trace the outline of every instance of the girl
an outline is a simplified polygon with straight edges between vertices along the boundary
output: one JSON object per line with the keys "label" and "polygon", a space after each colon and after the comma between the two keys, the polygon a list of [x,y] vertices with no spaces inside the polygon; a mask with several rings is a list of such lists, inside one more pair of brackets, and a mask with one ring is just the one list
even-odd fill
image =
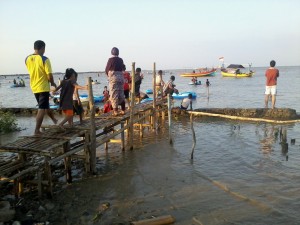
{"label": "girl", "polygon": [[60,96],[60,107],[64,113],[65,114],[65,118],[60,122],[58,126],[64,129],[63,126],[67,121],[70,126],[74,125],[73,124],[73,96],[75,89],[87,90],[87,86],[84,87],[77,84],[76,81],[77,74],[74,69],[70,68],[69,67],[66,71],[64,78],[61,83],[55,90],[54,92],[59,91],[57,90],[61,89]]}

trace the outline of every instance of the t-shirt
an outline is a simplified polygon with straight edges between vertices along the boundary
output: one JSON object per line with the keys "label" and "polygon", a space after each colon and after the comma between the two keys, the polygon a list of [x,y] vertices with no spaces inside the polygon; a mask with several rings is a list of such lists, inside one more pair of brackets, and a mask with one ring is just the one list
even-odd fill
{"label": "t-shirt", "polygon": [[68,80],[62,80],[61,85],[60,102],[60,106],[62,110],[68,110],[73,109],[73,95],[75,87],[76,81],[74,80],[70,80],[70,79]]}
{"label": "t-shirt", "polygon": [[124,90],[129,90],[129,83],[131,83],[131,78],[129,73],[127,72],[123,72],[124,78]]}
{"label": "t-shirt", "polygon": [[267,69],[265,74],[266,78],[266,86],[273,86],[277,84],[277,77],[279,77],[279,70],[275,68],[270,68],[268,69]]}
{"label": "t-shirt", "polygon": [[107,75],[109,71],[122,71],[123,69],[123,62],[122,58],[116,57],[113,57],[109,58],[109,59],[107,63],[105,71]]}
{"label": "t-shirt", "polygon": [[188,98],[184,98],[182,101],[181,106],[187,109],[190,104],[192,100]]}
{"label": "t-shirt", "polygon": [[51,64],[49,59],[47,57],[36,54],[31,54],[33,55],[29,55],[25,60],[25,63],[30,76],[30,85],[33,93],[48,92],[50,91],[49,76],[52,72]]}
{"label": "t-shirt", "polygon": [[156,86],[161,86],[161,84],[162,80],[161,75],[157,74],[159,75],[156,75]]}

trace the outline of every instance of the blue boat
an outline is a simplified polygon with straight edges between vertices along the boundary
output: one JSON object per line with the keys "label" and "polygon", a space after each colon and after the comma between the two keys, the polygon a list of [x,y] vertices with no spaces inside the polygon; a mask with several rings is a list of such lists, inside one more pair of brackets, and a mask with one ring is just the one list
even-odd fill
{"label": "blue boat", "polygon": [[50,109],[58,109],[60,107],[57,105],[50,105]]}
{"label": "blue boat", "polygon": [[[104,96],[103,95],[101,96],[94,96],[94,102],[96,103],[103,102]],[[80,95],[80,99],[83,100],[88,100],[88,96],[86,95]]]}
{"label": "blue boat", "polygon": [[153,98],[145,98],[147,99],[143,99],[140,103],[144,103],[149,101],[153,101]]}
{"label": "blue boat", "polygon": [[153,90],[152,89],[148,89],[144,92],[147,94],[153,94]]}
{"label": "blue boat", "polygon": [[192,98],[195,99],[197,96],[198,95],[194,92],[184,92],[177,94],[173,93],[172,97],[175,99],[182,99],[187,98],[189,94],[192,94]]}

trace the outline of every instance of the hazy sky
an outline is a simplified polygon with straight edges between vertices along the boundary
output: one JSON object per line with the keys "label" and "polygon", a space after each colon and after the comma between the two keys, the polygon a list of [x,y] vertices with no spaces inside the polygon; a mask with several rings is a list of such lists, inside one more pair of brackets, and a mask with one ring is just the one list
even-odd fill
{"label": "hazy sky", "polygon": [[268,66],[270,60],[275,58],[278,66],[300,65],[300,0],[294,0],[159,0],[43,0],[0,0],[0,74],[27,73],[24,61],[26,56],[33,53],[33,42],[40,39],[46,42],[46,55],[51,61],[53,72],[61,72],[70,66],[79,71],[103,71],[110,56],[110,49],[115,46],[120,49],[120,55],[130,70],[132,62],[143,69],[152,69],[153,62],[157,63],[157,69],[175,69],[219,66],[218,58],[224,55],[226,63],[247,63],[252,62],[254,66]]}

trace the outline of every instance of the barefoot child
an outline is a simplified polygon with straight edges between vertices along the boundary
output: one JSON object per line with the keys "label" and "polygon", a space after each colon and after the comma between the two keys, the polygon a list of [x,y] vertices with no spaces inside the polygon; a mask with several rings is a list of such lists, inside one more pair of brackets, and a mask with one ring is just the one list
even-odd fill
{"label": "barefoot child", "polygon": [[65,115],[65,117],[59,124],[60,127],[63,128],[63,126],[67,121],[70,126],[74,125],[73,124],[73,94],[75,90],[76,89],[87,90],[87,86],[83,87],[84,86],[79,86],[76,82],[76,74],[77,74],[74,69],[70,68],[69,67],[66,71],[64,78],[61,83],[55,90],[54,92],[59,90],[60,89],[61,89],[60,98],[60,107],[63,111]]}
{"label": "barefoot child", "polygon": [[[81,102],[78,91],[80,89],[76,88],[75,89],[73,95],[73,109],[75,114],[76,112],[76,115],[79,115],[80,124],[82,123],[83,119],[83,112],[84,112]],[[77,79],[78,75],[76,72],[76,85],[78,85],[77,83]]]}

